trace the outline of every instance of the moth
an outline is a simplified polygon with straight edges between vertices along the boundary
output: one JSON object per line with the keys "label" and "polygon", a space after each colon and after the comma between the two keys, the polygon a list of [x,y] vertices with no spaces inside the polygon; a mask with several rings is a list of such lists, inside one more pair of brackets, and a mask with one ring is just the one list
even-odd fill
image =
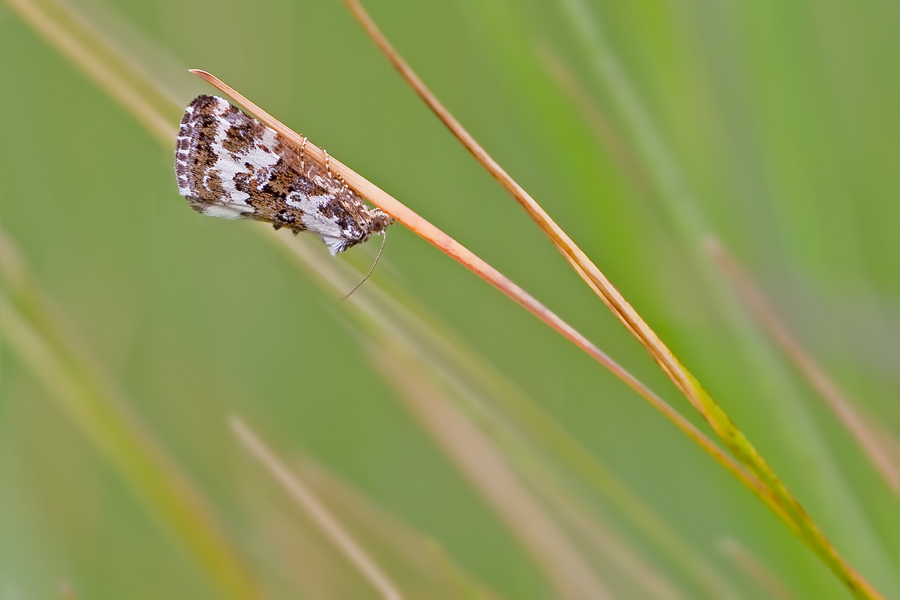
{"label": "moth", "polygon": [[393,218],[377,208],[370,209],[358,194],[315,162],[304,159],[303,149],[220,97],[201,95],[188,105],[180,125],[175,157],[175,171],[179,190],[195,211],[205,215],[231,219],[246,218],[271,223],[275,229],[289,228],[295,233],[309,231],[321,237],[331,254],[335,255],[367,240],[373,235],[385,233]]}

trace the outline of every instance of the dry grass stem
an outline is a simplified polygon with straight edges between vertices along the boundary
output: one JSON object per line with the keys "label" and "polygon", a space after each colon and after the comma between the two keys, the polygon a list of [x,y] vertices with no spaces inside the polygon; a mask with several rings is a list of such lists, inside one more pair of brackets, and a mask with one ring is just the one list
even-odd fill
{"label": "dry grass stem", "polygon": [[90,39],[95,45],[101,42],[92,33],[83,31],[73,16],[66,13],[65,3],[53,3],[52,9],[61,12],[54,16],[51,10],[37,2],[29,0],[9,0],[8,4],[48,42],[78,66],[139,120],[157,140],[170,145],[177,132],[177,128],[173,122],[159,111],[145,91],[137,89],[133,82],[125,81],[121,75],[121,69],[110,63],[120,58],[108,48],[104,48],[105,52],[99,52],[85,43],[85,39]]}
{"label": "dry grass stem", "polygon": [[[441,327],[436,318],[412,299],[399,302],[396,294],[385,293],[377,284],[368,285],[362,293],[355,296],[347,315],[355,318],[359,328],[374,343],[388,343],[401,347],[404,353],[412,356],[453,392],[451,396],[462,402],[461,410],[494,441],[503,446],[504,453],[515,465],[528,471],[529,481],[550,488],[548,481],[571,469],[574,477],[583,481],[588,488],[610,501],[619,513],[619,518],[626,520],[670,558],[708,596],[723,600],[736,600],[738,595],[715,568],[694,551],[668,523],[603,465],[600,461],[546,414],[514,384],[490,367],[490,362],[448,330]],[[323,255],[312,240],[301,240],[278,234],[268,227],[253,228],[270,241],[276,241],[294,261],[327,288],[345,289],[354,276],[343,274],[343,266]],[[571,496],[571,492],[553,485],[555,495],[566,497],[572,510],[580,510],[584,516],[589,509]],[[726,454],[722,457],[739,468],[733,458]]]}
{"label": "dry grass stem", "polygon": [[377,564],[309,489],[279,459],[265,444],[240,418],[233,416],[230,421],[231,427],[241,443],[268,471],[310,517],[347,559],[384,599],[391,600],[400,600],[402,596],[398,589]]}
{"label": "dry grass stem", "polygon": [[[882,597],[842,560],[755,450],[685,368],[674,357],[596,267],[549,217],[480,147],[444,109],[393,50],[355,0],[345,0],[388,57],[436,113],[505,188],[517,198],[581,276],[637,338],[707,420],[731,451],[749,468],[741,466],[655,394],[559,318],[494,269],[425,220],[333,158],[329,165],[354,189],[516,301],[606,367],[659,410],[741,480],[828,564],[858,598],[878,598]],[[138,118],[153,135],[169,147],[175,131],[174,121],[167,119],[169,103],[148,101],[134,84],[138,76],[88,40],[91,34],[65,19],[58,5],[27,0],[11,0],[9,5],[34,29]],[[92,380],[90,370],[76,360],[68,361],[71,349],[21,307],[19,290],[12,285],[8,295],[0,296],[0,331],[36,373],[36,377],[65,403],[106,397],[108,389]],[[195,72],[298,145],[304,139],[207,73]],[[221,549],[214,546],[200,551],[210,553],[203,558],[222,581],[242,577],[239,562],[228,556],[227,543]],[[156,488],[145,490],[159,506],[170,526],[181,523],[177,496]],[[246,581],[229,591],[236,596],[253,597],[257,591]],[[203,536],[218,537],[200,530],[187,532],[189,543],[204,545]],[[324,152],[308,142],[304,151],[312,159],[324,163]],[[14,261],[1,260],[9,268],[4,276],[8,282],[17,280],[19,274]],[[165,487],[165,473],[148,485]],[[98,434],[109,435],[116,430],[104,423]],[[142,472],[141,468],[125,465],[125,471]],[[202,526],[189,519],[184,523],[187,530],[192,525]],[[124,466],[127,453],[116,453]],[[128,442],[131,438],[126,435],[115,442]],[[0,251],[0,259],[9,259],[9,254]],[[85,390],[77,387],[87,382]]]}
{"label": "dry grass stem", "polygon": [[372,353],[373,360],[406,403],[410,410],[485,500],[540,567],[554,587],[559,598],[583,598],[610,599],[614,597],[594,572],[577,547],[501,457],[495,445],[467,418],[458,411],[446,394],[424,376],[413,358],[406,355],[398,348],[385,344]]}
{"label": "dry grass stem", "polygon": [[437,99],[390,44],[357,0],[344,0],[350,10],[385,56],[426,104],[485,168],[520,204],[563,254],[577,272],[644,347],[738,459],[756,475],[766,489],[766,497],[772,498],[779,507],[775,512],[832,570],[858,598],[881,598],[879,594],[842,558],[755,448],[689,371],[682,364],[590,259],[521,186],[516,183],[487,153]]}
{"label": "dry grass stem", "polygon": [[825,371],[802,346],[779,317],[761,290],[724,247],[716,239],[710,239],[706,247],[719,266],[728,277],[759,322],[841,422],[885,480],[895,496],[900,492],[900,457],[897,452],[896,440],[891,440],[889,434],[877,424],[859,414],[852,403],[842,392]]}
{"label": "dry grass stem", "polygon": [[[329,154],[329,164],[332,171],[340,175],[348,185],[426,240],[433,244],[518,303],[595,359],[645,399],[739,479],[798,533],[800,528],[795,527],[776,495],[760,479],[723,452],[720,448],[676,410],[564,321],[473,253],[379,188]],[[191,71],[229,96],[246,110],[299,146],[305,140],[304,155],[324,165],[325,155],[323,151],[267,113],[241,94],[214,76],[204,71],[195,69]],[[572,263],[576,270],[581,267],[576,263]]]}
{"label": "dry grass stem", "polygon": [[[586,542],[589,554],[596,557],[598,563],[630,580],[634,590],[641,590],[633,596],[653,598],[657,600],[685,600],[683,595],[662,571],[655,569],[625,540],[608,529],[596,518],[591,518],[572,502],[545,486],[541,486],[539,491],[547,504],[552,507],[560,520],[568,525],[570,531],[577,532],[578,537]],[[739,595],[733,590],[727,588],[723,585],[716,590],[714,597],[718,600],[739,600]]]}
{"label": "dry grass stem", "polygon": [[748,578],[756,583],[765,593],[767,597],[773,600],[796,600],[796,597],[774,573],[755,556],[735,540],[730,538],[723,538],[719,544],[720,551],[734,563]]}
{"label": "dry grass stem", "polygon": [[155,518],[164,524],[177,543],[194,559],[224,599],[249,600],[262,597],[257,585],[228,532],[222,528],[211,504],[189,477],[167,454],[140,417],[130,410],[131,404],[115,391],[110,378],[85,356],[85,346],[52,310],[42,291],[32,284],[25,265],[11,241],[0,231],[0,338],[13,350],[73,426],[114,470]]}
{"label": "dry grass stem", "polygon": [[566,63],[552,50],[547,46],[541,46],[540,57],[544,62],[546,70],[556,83],[569,97],[581,113],[598,139],[641,193],[648,196],[653,192],[650,178],[630,147],[626,143],[609,118],[591,101],[587,92],[580,84]]}
{"label": "dry grass stem", "polygon": [[356,0],[344,0],[347,5],[385,56],[429,107],[475,158],[520,204],[576,269],[580,275],[642,344],[700,412],[709,420],[705,404],[692,393],[696,383],[649,327],[611,283],[576,244],[526,191],[502,169],[429,90],[383,35],[369,16]]}

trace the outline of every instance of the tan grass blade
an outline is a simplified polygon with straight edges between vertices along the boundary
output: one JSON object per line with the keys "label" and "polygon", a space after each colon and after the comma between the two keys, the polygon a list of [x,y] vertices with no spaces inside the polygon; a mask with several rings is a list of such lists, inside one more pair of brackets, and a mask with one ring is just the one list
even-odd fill
{"label": "tan grass blade", "polygon": [[0,336],[16,353],[75,427],[114,469],[194,560],[198,563],[223,597],[244,600],[259,598],[261,594],[229,537],[219,524],[211,507],[182,470],[164,453],[157,441],[143,426],[142,422],[128,410],[128,404],[113,390],[108,378],[84,357],[84,345],[64,333],[70,331],[51,310],[42,293],[31,282],[26,268],[13,244],[0,229]]}
{"label": "tan grass blade", "polygon": [[[568,524],[570,531],[577,532],[579,539],[584,539],[588,547],[589,555],[599,555],[604,564],[632,580],[635,590],[641,590],[634,595],[641,597],[651,597],[657,600],[687,600],[663,574],[653,569],[633,551],[623,540],[616,537],[609,531],[600,526],[596,519],[588,518],[567,500],[549,490],[542,489],[538,490],[547,498],[547,503],[552,506],[562,521]],[[731,590],[719,590],[715,597],[720,600],[740,597]]]}
{"label": "tan grass blade", "polygon": [[557,598],[583,598],[610,599],[614,597],[603,581],[598,578],[579,551],[499,455],[496,448],[487,437],[457,411],[443,392],[425,378],[410,357],[403,355],[399,348],[384,344],[370,354],[376,364],[426,429],[482,496],[536,562],[554,586]]}
{"label": "tan grass blade", "polygon": [[[90,60],[96,60],[97,56],[91,55],[91,52],[86,50],[82,40],[66,36],[75,28],[66,29],[65,28],[53,30],[52,28],[43,27],[46,23],[43,24],[34,19],[34,15],[20,8],[24,6],[30,9],[34,9],[38,4],[24,0],[16,0],[10,5],[18,10],[23,17],[37,29],[42,32],[49,42],[59,48],[63,54],[71,59],[82,68],[96,81],[103,87],[120,100],[129,110],[133,108],[129,103],[128,99],[117,94],[114,86],[124,83],[115,77],[122,77],[121,65],[109,66],[99,71],[95,69],[96,64],[91,64]],[[759,496],[774,510],[778,512],[782,510],[777,500],[768,493],[754,477],[736,470],[737,476],[743,480]],[[711,445],[711,447],[704,446],[709,451],[721,462],[727,466],[728,460],[721,455],[717,448]],[[492,275],[489,271],[485,273],[478,273],[486,279],[492,281]],[[431,236],[430,241],[439,245],[435,240],[439,240],[439,236]],[[585,347],[585,349],[598,360],[604,361]],[[677,413],[671,417],[677,422],[678,417]],[[150,128],[156,131],[163,131],[163,127],[156,129]],[[45,11],[40,18],[46,18],[47,15]],[[516,297],[517,302],[523,303],[521,299]],[[542,320],[549,322],[548,319],[541,316]],[[504,289],[505,293],[512,295],[509,291]],[[572,339],[565,331],[563,334]],[[294,135],[296,139],[300,139],[299,136]],[[463,256],[463,263],[467,257]],[[693,438],[698,439],[693,435],[689,434]],[[695,432],[701,437],[700,432]],[[794,525],[789,522],[788,526]],[[353,172],[348,170],[349,174]],[[573,339],[577,344],[579,342]]]}
{"label": "tan grass blade", "polygon": [[725,538],[720,541],[719,546],[720,551],[734,563],[748,578],[756,583],[765,593],[767,598],[774,600],[798,600],[786,585],[751,553],[738,542],[731,538]]}
{"label": "tan grass blade", "polygon": [[[600,363],[645,399],[736,476],[799,535],[801,529],[790,517],[779,497],[754,474],[735,462],[689,421],[581,334],[496,270],[446,234],[332,156],[328,156],[331,171],[338,174],[352,188],[426,240],[440,249],[518,303]],[[214,76],[204,71],[193,69],[192,72],[220,90],[267,125],[298,145],[304,144],[305,156],[324,164],[326,155],[322,150],[271,116],[238,92]],[[580,264],[573,262],[573,267],[580,270]]]}
{"label": "tan grass blade", "polygon": [[233,416],[230,421],[232,429],[241,443],[268,471],[272,475],[299,506],[305,511],[346,558],[383,598],[390,600],[399,600],[403,597],[395,583],[391,581],[378,564],[352,536],[308,488],[240,418]]}
{"label": "tan grass blade", "polygon": [[[129,103],[129,99],[135,97],[134,83],[121,78],[121,69],[128,69],[127,65],[117,63],[97,52],[102,45],[98,40],[89,40],[91,31],[81,31],[70,22],[61,25],[53,20],[48,14],[37,9],[38,3],[18,2],[37,12],[28,15],[33,25],[44,33],[48,41],[58,47],[63,54],[71,60],[114,97],[120,100],[126,109],[134,108],[140,112],[148,110],[154,113],[140,120],[168,147],[174,134],[177,117],[166,118],[165,114],[171,113],[175,116],[181,107],[166,105],[166,97],[154,103],[132,107]],[[700,432],[696,432],[719,460],[733,463],[730,458],[718,451],[714,444],[707,439]],[[258,227],[257,231],[266,232],[266,239],[284,241],[286,236],[276,236],[271,229]],[[741,478],[741,470],[739,466],[732,464]],[[153,82],[146,82],[148,87],[153,88]],[[88,40],[94,43],[85,45]]]}
{"label": "tan grass blade", "polygon": [[900,492],[900,455],[895,439],[892,444],[890,435],[876,423],[863,417],[827,373],[812,357],[792,334],[786,324],[781,320],[763,292],[724,247],[716,239],[710,239],[706,247],[722,270],[729,278],[755,317],[822,399],[851,435],[881,475],[895,496]]}
{"label": "tan grass blade", "polygon": [[[705,418],[711,421],[710,408],[694,391],[699,385],[676,360],[674,356],[611,283],[574,242],[527,192],[500,167],[437,99],[396,51],[356,0],[344,0],[347,5],[380,50],[412,88],[454,135],[500,184],[509,193],[514,197],[569,261],[582,277],[650,353]],[[375,203],[380,205],[378,200],[369,198]]]}
{"label": "tan grass blade", "polygon": [[[168,147],[175,132],[175,125],[181,106],[170,106],[170,101],[166,95],[152,92],[159,87],[155,81],[137,81],[135,77],[124,77],[135,74],[146,75],[142,69],[124,62],[104,44],[103,40],[90,37],[97,31],[89,28],[85,30],[83,21],[64,11],[62,5],[54,5],[62,14],[56,14],[42,3],[17,0],[15,6],[23,17],[63,54],[113,97],[119,100],[128,111],[134,110],[144,125],[161,141]],[[694,433],[715,457],[734,470],[739,478],[749,477],[700,432],[694,429]],[[153,102],[132,103],[133,99],[143,96],[137,88],[148,88],[147,97],[156,97]],[[267,240],[284,241],[284,236],[277,236],[268,228],[255,228],[261,232],[265,232]],[[691,424],[684,422],[688,428],[692,428]]]}
{"label": "tan grass blade", "polygon": [[635,155],[622,138],[612,123],[589,98],[586,90],[582,88],[566,63],[548,46],[541,46],[540,51],[540,58],[544,61],[546,70],[558,85],[571,99],[597,137],[640,192],[645,195],[652,194],[652,189],[650,178]]}
{"label": "tan grass blade", "polygon": [[[158,141],[170,145],[177,132],[176,122],[159,110],[170,103],[167,98],[156,92],[158,87],[143,84],[142,78],[134,76],[133,69],[112,49],[104,45],[102,40],[97,40],[95,32],[85,30],[83,24],[61,4],[27,0],[9,0],[8,4],[51,45],[56,47],[60,53],[76,64],[124,107],[132,113]],[[123,73],[127,73],[129,77],[123,77]]]}
{"label": "tan grass blade", "polygon": [[70,583],[66,581],[64,581],[58,584],[58,589],[60,596],[63,600],[76,600],[77,597],[75,593],[74,589]]}
{"label": "tan grass blade", "polygon": [[[346,315],[354,319],[354,326],[376,344],[389,340],[418,361],[415,369],[429,372],[450,390],[457,407],[484,432],[518,471],[527,471],[526,482],[566,505],[567,513],[575,515],[585,530],[600,527],[596,522],[590,527],[584,524],[596,517],[581,495],[560,484],[559,479],[569,472],[585,486],[610,503],[618,512],[616,519],[625,520],[668,557],[705,595],[722,600],[734,600],[740,597],[714,567],[692,549],[671,526],[563,429],[551,419],[525,394],[498,372],[475,350],[441,326],[437,318],[411,300],[398,301],[396,293],[387,295],[374,283],[355,297]],[[303,240],[276,235],[269,227],[258,227],[260,234],[278,242],[299,265],[328,289],[343,290],[355,275],[338,275],[342,270]],[[653,587],[652,577],[644,582]]]}
{"label": "tan grass blade", "polygon": [[[699,382],[675,356],[590,259],[549,216],[532,197],[499,166],[436,98],[386,39],[357,0],[344,0],[351,11],[381,51],[406,81],[448,128],[485,168],[520,204],[563,254],[575,270],[645,348],[736,457],[760,479],[770,496],[779,507],[776,513],[829,567],[858,598],[876,598],[882,597],[837,552],[751,443],[705,390]],[[375,204],[380,205],[378,200],[370,198]]]}
{"label": "tan grass blade", "polygon": [[399,582],[408,598],[428,598],[432,600],[466,598],[473,600],[497,600],[497,594],[462,570],[444,551],[436,541],[425,533],[413,529],[410,525],[372,501],[361,492],[306,454],[302,454],[289,462],[291,469],[344,526],[379,559],[394,580]]}

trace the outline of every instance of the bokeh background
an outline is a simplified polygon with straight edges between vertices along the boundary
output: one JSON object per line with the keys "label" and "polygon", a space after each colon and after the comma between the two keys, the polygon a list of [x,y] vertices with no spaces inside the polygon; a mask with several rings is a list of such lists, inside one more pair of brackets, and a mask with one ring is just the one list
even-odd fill
{"label": "bokeh background", "polygon": [[[172,167],[174,134],[184,104],[210,88],[185,69],[207,69],[434,223],[541,300],[699,425],[689,405],[528,218],[404,85],[338,0],[186,1],[13,0],[0,6],[0,210],[3,318],[0,322],[0,598],[360,598],[381,596],[253,457],[228,422],[237,416],[267,441],[408,597],[850,598],[844,586],[744,488],[617,379],[520,308],[400,225],[393,227],[375,274],[352,298],[338,301],[371,265],[377,242],[332,259],[318,238],[198,216],[177,193]],[[864,435],[896,453],[899,408],[900,138],[900,9],[896,3],[547,0],[372,1],[365,3],[376,21],[444,104],[585,250],[741,427],[848,560],[888,598],[899,592],[897,485],[882,475],[855,438],[754,317],[708,248],[715,238],[757,284],[789,330],[862,416]]]}

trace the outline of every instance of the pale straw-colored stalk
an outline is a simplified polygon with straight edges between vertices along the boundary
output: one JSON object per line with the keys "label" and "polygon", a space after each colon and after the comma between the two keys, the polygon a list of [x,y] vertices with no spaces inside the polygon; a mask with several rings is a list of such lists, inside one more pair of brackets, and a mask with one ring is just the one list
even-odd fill
{"label": "pale straw-colored stalk", "polygon": [[[126,110],[133,111],[152,134],[168,148],[175,134],[178,106],[173,106],[168,94],[156,93],[161,88],[155,81],[144,81],[139,78],[147,72],[138,65],[130,63],[128,54],[113,51],[104,37],[96,38],[102,33],[63,7],[55,5],[52,11],[44,3],[16,0],[14,5],[20,15],[38,31],[67,58],[119,102]],[[714,572],[693,555],[660,518],[651,515],[646,507],[636,517],[638,526],[647,526],[653,531],[646,531],[708,589],[720,592],[726,588]],[[588,484],[605,493],[610,489],[600,482],[609,475],[602,474],[592,457],[583,449],[573,446],[565,434],[553,430],[549,444],[563,447],[562,452],[565,458],[572,461],[573,468],[585,476]],[[693,430],[702,440],[701,444],[729,468],[740,472],[741,468],[701,433]],[[282,245],[289,238],[274,233],[270,228],[256,227],[265,239]],[[639,510],[640,500],[633,497],[625,502],[618,500],[626,511]],[[544,421],[539,427],[548,428],[546,417],[538,417]],[[624,492],[620,489],[614,495],[619,498]],[[135,97],[142,97],[141,102],[133,103]],[[362,298],[356,298],[353,304],[359,304]],[[531,414],[530,420],[534,426],[535,417]],[[309,152],[315,152],[314,148],[310,143]],[[296,251],[296,244],[288,244]]]}
{"label": "pale straw-colored stalk", "polygon": [[455,408],[445,392],[428,379],[426,370],[416,367],[415,360],[398,346],[382,343],[372,357],[410,409],[437,443],[451,459],[535,561],[554,587],[556,597],[568,599],[584,598],[611,599],[615,597],[571,539],[536,499],[502,456],[493,442],[468,419]]}
{"label": "pale straw-colored stalk", "polygon": [[[651,355],[661,368],[713,429],[735,457],[755,474],[764,487],[767,503],[777,516],[809,546],[856,596],[862,598],[881,598],[880,594],[843,559],[755,448],[689,371],[675,356],[590,259],[532,197],[499,166],[437,99],[385,37],[357,0],[344,1],[380,50],[410,86],[475,158],[520,204],[556,246],[573,268]],[[348,181],[351,186],[394,217],[395,200],[390,199],[387,206],[381,205],[380,198],[374,198]],[[421,224],[415,220],[411,226],[398,216],[399,220],[424,237],[433,232],[420,233],[416,227]]]}
{"label": "pale straw-colored stalk", "polygon": [[870,419],[865,418],[840,389],[838,385],[799,342],[776,312],[759,287],[718,240],[710,239],[707,246],[710,253],[731,281],[756,318],[796,368],[804,377],[856,442],[896,497],[900,491],[900,454],[896,439],[892,439],[890,434]]}
{"label": "pale straw-colored stalk", "polygon": [[377,562],[317,497],[292,470],[288,468],[246,423],[234,415],[230,421],[233,432],[247,451],[252,454],[314,522],[324,534],[353,566],[385,600],[399,600],[403,597],[396,583],[391,580]]}
{"label": "pale straw-colored stalk", "polygon": [[[489,267],[457,243],[335,160],[330,164],[348,183],[368,198],[528,309],[619,376],[631,387],[655,406],[741,480],[777,514],[785,524],[819,552],[824,552],[826,560],[833,569],[846,575],[847,584],[862,591],[860,597],[879,597],[835,556],[831,556],[830,547],[809,530],[811,524],[799,508],[791,502],[784,502],[786,492],[772,482],[768,469],[762,461],[754,459],[755,451],[746,456],[748,445],[707,396],[696,382],[664,347],[615,290],[577,249],[563,233],[550,227],[551,238],[573,265],[648,350],[715,428],[717,424],[723,431],[717,431],[737,456],[761,473],[764,484],[747,470],[737,465],[680,415],[618,366],[582,336],[504,277]],[[130,99],[116,93],[107,72],[92,69],[91,57],[79,57],[79,46],[69,46],[66,31],[53,31],[22,7],[34,6],[25,0],[15,0],[10,3],[55,45],[130,109]],[[324,163],[324,154],[312,144],[307,144],[306,151],[316,160]],[[535,205],[528,210],[533,217],[549,226],[549,221],[543,221],[543,211]],[[282,133],[299,144],[303,139],[282,127]],[[158,121],[149,125],[155,132],[167,129]],[[243,105],[260,118],[266,114]],[[281,125],[269,117],[269,126]]]}
{"label": "pale straw-colored stalk", "polygon": [[44,295],[32,282],[27,269],[12,241],[0,230],[0,338],[12,349],[73,425],[123,480],[152,515],[158,519],[177,542],[193,558],[222,597],[240,600],[260,598],[262,594],[229,534],[220,524],[212,506],[180,467],[167,454],[139,417],[129,410],[130,404],[116,391],[109,378],[85,357],[84,347],[54,313]]}
{"label": "pale straw-colored stalk", "polygon": [[[352,188],[414,232],[443,251],[512,299],[573,343],[613,373],[667,417],[680,429],[736,476],[774,511],[783,515],[783,520],[793,528],[793,521],[789,519],[774,494],[752,473],[729,457],[703,433],[661,398],[576,330],[507,278],[459,243],[388,194],[333,157],[328,155],[329,169],[339,176]],[[277,120],[234,89],[207,72],[195,69],[191,71],[230,97],[238,104],[299,147],[303,144],[305,156],[324,165],[327,158],[324,151]]]}
{"label": "pale straw-colored stalk", "polygon": [[[704,555],[698,552],[667,522],[591,453],[566,431],[474,349],[458,338],[424,308],[411,299],[398,300],[396,293],[388,294],[372,281],[353,298],[344,314],[353,319],[352,328],[365,333],[372,344],[387,343],[401,347],[405,356],[415,356],[416,364],[405,367],[411,371],[427,371],[451,391],[456,406],[491,439],[531,487],[552,498],[562,518],[569,521],[578,520],[578,533],[589,532],[588,543],[593,543],[593,532],[605,530],[598,521],[596,505],[585,502],[581,487],[597,495],[615,509],[618,520],[626,522],[655,546],[704,594],[722,600],[732,600],[740,597]],[[277,240],[298,265],[328,289],[345,290],[357,277],[324,256],[312,244],[273,233],[269,227],[257,227],[267,240]],[[648,564],[633,569],[644,569],[641,584],[657,591],[667,589],[664,583],[657,584]],[[616,543],[621,554],[626,554],[627,541],[618,538],[606,546]],[[641,562],[632,555],[632,565]]]}
{"label": "pale straw-colored stalk", "polygon": [[731,538],[723,538],[718,545],[721,552],[740,570],[744,573],[747,578],[763,590],[767,598],[774,600],[797,600],[796,596],[791,591],[767,566],[738,542]]}

